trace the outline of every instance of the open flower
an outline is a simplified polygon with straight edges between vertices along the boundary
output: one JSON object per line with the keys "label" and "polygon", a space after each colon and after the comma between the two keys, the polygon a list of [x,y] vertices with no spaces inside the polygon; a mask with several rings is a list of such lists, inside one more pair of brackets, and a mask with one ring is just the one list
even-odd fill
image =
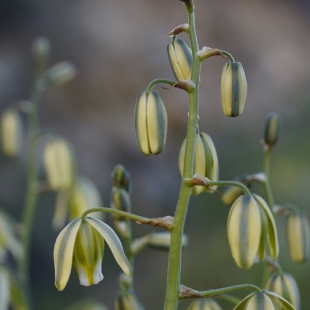
{"label": "open flower", "polygon": [[101,263],[103,259],[104,249],[104,241],[106,241],[110,248],[117,262],[126,275],[130,276],[132,271],[130,264],[127,259],[120,241],[117,235],[108,225],[97,219],[90,217],[83,218],[79,218],[68,224],[60,233],[56,241],[54,249],[55,283],[56,287],[60,291],[64,289],[68,281],[71,271],[73,263],[79,278],[81,285],[87,286],[99,283],[103,278],[101,270]]}

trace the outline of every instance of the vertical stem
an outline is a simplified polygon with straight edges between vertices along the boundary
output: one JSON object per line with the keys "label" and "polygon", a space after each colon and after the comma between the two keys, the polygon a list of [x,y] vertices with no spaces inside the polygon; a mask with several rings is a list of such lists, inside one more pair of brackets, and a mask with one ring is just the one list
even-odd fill
{"label": "vertical stem", "polygon": [[31,309],[30,303],[31,297],[30,298],[29,269],[30,244],[33,222],[35,209],[37,198],[37,191],[36,189],[38,177],[37,158],[37,135],[39,131],[39,125],[37,111],[37,107],[40,95],[42,90],[36,82],[31,97],[32,107],[28,115],[28,124],[29,132],[28,136],[29,142],[28,147],[27,170],[27,189],[23,216],[22,220],[23,228],[23,232],[21,238],[22,246],[25,254],[20,259],[18,263],[19,272],[26,295],[25,297],[28,309]]}
{"label": "vertical stem", "polygon": [[[175,218],[175,226],[171,231],[171,245],[169,253],[168,272],[164,310],[173,310],[177,309],[179,301],[179,292],[182,256],[182,239],[184,227],[191,191],[191,187],[182,180],[178,201],[174,218]],[[193,174],[193,165],[195,149],[196,128],[198,123],[199,82],[200,72],[200,62],[196,56],[198,49],[198,45],[195,27],[194,4],[191,2],[185,4],[189,15],[189,34],[193,58],[191,79],[195,83],[196,87],[189,95],[189,115],[186,140],[187,139],[184,164],[183,178],[190,178]]]}
{"label": "vertical stem", "polygon": [[266,180],[265,180],[264,184],[264,188],[268,205],[271,211],[271,213],[274,205],[274,200],[271,188],[270,181],[270,153],[271,153],[269,149],[266,149],[264,152],[264,171]]}
{"label": "vertical stem", "polygon": [[[271,152],[269,148],[264,149],[264,167],[265,181],[263,184],[266,197],[267,203],[271,211],[272,212],[273,212],[274,200],[271,188],[270,181],[270,154]],[[267,263],[265,263],[263,268],[261,284],[261,287],[265,287],[266,284],[270,275],[270,270],[267,265]]]}

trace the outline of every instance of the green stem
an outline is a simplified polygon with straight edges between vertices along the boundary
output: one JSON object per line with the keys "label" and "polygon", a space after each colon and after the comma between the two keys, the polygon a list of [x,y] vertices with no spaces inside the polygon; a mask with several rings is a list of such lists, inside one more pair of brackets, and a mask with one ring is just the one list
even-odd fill
{"label": "green stem", "polygon": [[173,85],[177,83],[178,82],[168,79],[156,79],[149,83],[149,84],[146,90],[149,94],[150,93],[153,87],[157,84],[166,84]]}
{"label": "green stem", "polygon": [[263,185],[266,197],[267,203],[271,211],[272,212],[273,212],[274,200],[271,188],[270,181],[270,150],[266,149],[264,153],[264,166],[265,180],[263,183]]}
{"label": "green stem", "polygon": [[95,208],[89,209],[83,212],[83,213],[81,216],[82,220],[84,218],[89,214],[95,212],[101,212],[110,213],[122,216],[123,217],[127,217],[125,218],[138,221],[142,221],[151,220],[148,218],[140,216],[130,213],[111,208],[99,207],[101,208]]}
{"label": "green stem", "polygon": [[[175,214],[175,227],[171,229],[171,245],[169,253],[166,293],[165,299],[164,310],[173,310],[177,309],[179,301],[179,291],[182,255],[182,238],[184,227],[191,191],[191,186],[182,180],[178,201]],[[197,57],[193,57],[191,80],[197,85],[189,95],[189,112],[186,142],[183,177],[188,178],[193,175],[193,166],[195,147],[196,129],[198,122],[199,83],[200,71],[201,64]],[[198,45],[195,27],[194,5],[191,1],[190,3],[185,3],[189,17],[189,35],[192,51],[192,55],[196,55],[198,49]]]}
{"label": "green stem", "polygon": [[221,50],[221,55],[227,58],[227,60],[228,58],[230,62],[235,62],[235,61],[233,57],[229,52]]}
{"label": "green stem", "polygon": [[[37,198],[37,182],[38,178],[37,155],[37,135],[39,131],[39,125],[37,111],[37,107],[42,90],[37,82],[35,85],[31,96],[32,108],[28,114],[29,138],[27,166],[27,189],[23,216],[22,220],[23,228],[21,239],[22,246],[24,250],[24,255],[20,258],[18,263],[19,273],[23,286],[27,292],[27,296],[26,300],[30,303],[29,274],[30,244],[32,232],[35,209]],[[28,303],[27,308],[30,309],[31,307]]]}
{"label": "green stem", "polygon": [[208,182],[208,185],[213,186],[233,186],[238,187],[243,190],[246,196],[251,196],[251,193],[248,187],[243,184],[239,182],[233,181],[212,181]]}
{"label": "green stem", "polygon": [[222,288],[209,290],[203,291],[197,291],[199,295],[200,295],[203,297],[210,297],[219,295],[227,293],[238,290],[254,290],[258,292],[258,293],[262,293],[262,291],[258,286],[250,284],[239,284],[241,285],[236,285]]}

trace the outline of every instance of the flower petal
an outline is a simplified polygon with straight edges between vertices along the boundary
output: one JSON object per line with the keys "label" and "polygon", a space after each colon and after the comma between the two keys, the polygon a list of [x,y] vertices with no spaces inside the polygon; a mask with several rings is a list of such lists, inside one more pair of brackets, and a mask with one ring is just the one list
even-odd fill
{"label": "flower petal", "polygon": [[86,217],[86,221],[92,225],[101,235],[107,243],[111,250],[117,262],[127,276],[130,276],[132,272],[132,269],[130,264],[125,254],[121,243],[118,237],[111,227],[97,219],[89,217]]}
{"label": "flower petal", "polygon": [[65,287],[68,281],[71,272],[72,266],[73,253],[76,236],[82,221],[80,217],[69,224],[61,231],[56,240],[54,248],[54,255],[55,277],[55,285],[59,291],[62,291]]}
{"label": "flower petal", "polygon": [[288,310],[296,310],[294,306],[292,305],[285,299],[276,293],[273,293],[275,292],[265,290],[264,293],[270,297],[270,298],[274,300],[277,299],[277,300],[281,305],[283,309]]}

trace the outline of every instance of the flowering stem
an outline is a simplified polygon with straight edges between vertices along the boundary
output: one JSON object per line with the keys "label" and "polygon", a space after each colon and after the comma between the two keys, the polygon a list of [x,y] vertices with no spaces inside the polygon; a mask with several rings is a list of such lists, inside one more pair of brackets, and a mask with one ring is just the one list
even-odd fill
{"label": "flowering stem", "polygon": [[32,104],[31,109],[28,114],[29,136],[29,140],[27,164],[27,189],[23,216],[22,220],[23,228],[21,239],[24,255],[18,260],[19,275],[24,288],[28,287],[26,300],[28,301],[27,309],[30,309],[30,284],[28,283],[29,279],[29,265],[30,243],[33,225],[34,215],[37,198],[37,182],[38,178],[37,157],[37,140],[36,136],[39,131],[39,125],[37,111],[37,107],[42,90],[39,83],[36,81],[31,97]]}
{"label": "flowering stem", "polygon": [[[176,207],[175,216],[175,226],[171,230],[171,244],[169,254],[168,269],[166,291],[164,310],[173,310],[177,309],[179,301],[179,290],[181,269],[182,251],[182,238],[186,216],[188,206],[191,192],[191,186],[182,179],[178,202]],[[196,86],[189,94],[189,112],[186,142],[183,177],[188,178],[193,175],[193,164],[195,148],[196,129],[198,122],[199,85],[200,71],[201,64],[197,57],[193,57],[191,77]],[[196,55],[198,49],[198,45],[195,27],[194,7],[193,2],[185,3],[188,12],[189,20],[189,35],[192,51],[192,55]]]}
{"label": "flowering stem", "polygon": [[263,183],[264,189],[266,196],[267,203],[271,211],[272,212],[273,212],[274,200],[271,188],[270,181],[270,153],[271,153],[269,149],[266,149],[264,152],[264,166],[265,180]]}
{"label": "flowering stem", "polygon": [[221,50],[221,55],[227,58],[227,60],[228,58],[230,62],[235,62],[235,61],[232,55],[226,51]]}

